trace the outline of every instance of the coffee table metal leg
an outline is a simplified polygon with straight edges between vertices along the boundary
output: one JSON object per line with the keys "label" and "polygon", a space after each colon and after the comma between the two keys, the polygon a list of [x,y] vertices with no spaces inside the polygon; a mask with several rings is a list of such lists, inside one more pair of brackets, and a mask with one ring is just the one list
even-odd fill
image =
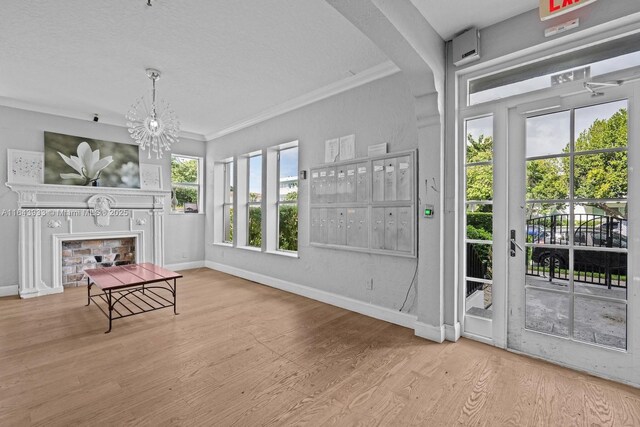
{"label": "coffee table metal leg", "polygon": [[112,298],[112,293],[110,289],[107,296],[109,313],[109,329],[104,333],[108,333],[111,331],[112,327],[112,313],[113,309]]}
{"label": "coffee table metal leg", "polygon": [[87,289],[87,302],[86,306],[89,306],[91,301],[91,293],[90,295],[91,290],[92,282],[91,284],[91,280],[88,276],[87,281],[88,282]]}
{"label": "coffee table metal leg", "polygon": [[178,315],[177,310],[176,304],[177,296],[177,283],[175,277],[173,280],[173,294],[174,300],[173,304],[174,310],[174,315]]}

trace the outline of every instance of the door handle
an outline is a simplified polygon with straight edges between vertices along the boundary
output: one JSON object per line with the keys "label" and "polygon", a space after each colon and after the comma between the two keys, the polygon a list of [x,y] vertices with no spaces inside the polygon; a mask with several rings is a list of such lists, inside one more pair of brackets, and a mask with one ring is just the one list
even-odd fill
{"label": "door handle", "polygon": [[524,249],[517,243],[516,238],[516,230],[511,230],[510,233],[510,256],[515,258],[516,254],[516,246],[520,251],[524,252]]}

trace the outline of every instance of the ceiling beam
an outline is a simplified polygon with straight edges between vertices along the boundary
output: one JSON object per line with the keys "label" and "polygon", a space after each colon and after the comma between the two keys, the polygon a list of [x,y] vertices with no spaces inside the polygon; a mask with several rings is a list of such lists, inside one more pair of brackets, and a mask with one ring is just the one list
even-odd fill
{"label": "ceiling beam", "polygon": [[376,44],[403,72],[408,79],[413,96],[417,99],[436,93],[439,116],[443,115],[445,62],[445,43],[424,17],[409,0],[325,0]]}

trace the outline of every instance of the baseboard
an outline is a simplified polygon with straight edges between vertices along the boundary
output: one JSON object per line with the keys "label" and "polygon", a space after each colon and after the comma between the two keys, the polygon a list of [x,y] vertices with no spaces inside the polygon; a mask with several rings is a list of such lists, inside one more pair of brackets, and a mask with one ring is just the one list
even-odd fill
{"label": "baseboard", "polygon": [[54,288],[45,288],[37,289],[33,292],[19,292],[20,298],[25,299],[32,298],[49,295],[58,294],[64,291],[64,287],[58,287]]}
{"label": "baseboard", "polygon": [[194,262],[177,263],[169,264],[165,264],[164,268],[175,271],[193,269],[205,267],[205,261],[192,261]]}
{"label": "baseboard", "polygon": [[269,276],[222,264],[210,261],[206,261],[205,266],[209,268],[259,283],[265,285],[312,299],[371,317],[408,328],[414,329],[416,322],[416,316],[367,303],[343,296],[302,285],[289,282]]}
{"label": "baseboard", "polygon": [[440,326],[435,326],[416,321],[414,328],[416,336],[440,343],[444,342],[445,338],[445,329],[444,325]]}
{"label": "baseboard", "polygon": [[448,341],[456,342],[460,339],[461,335],[461,330],[460,323],[456,321],[454,325],[449,325],[445,324],[444,326],[445,332],[445,339]]}
{"label": "baseboard", "polygon": [[3,286],[0,286],[0,297],[12,296],[16,296],[19,295],[19,289],[18,285],[7,285]]}

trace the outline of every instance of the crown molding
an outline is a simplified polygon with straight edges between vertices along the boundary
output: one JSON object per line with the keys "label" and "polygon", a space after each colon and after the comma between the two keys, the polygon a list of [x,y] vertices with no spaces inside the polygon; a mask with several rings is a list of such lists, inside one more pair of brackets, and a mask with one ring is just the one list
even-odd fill
{"label": "crown molding", "polygon": [[[316,102],[397,73],[401,70],[391,61],[387,61],[357,74],[313,91],[270,108],[252,117],[247,118],[222,129],[205,135],[182,130],[179,134],[183,137],[202,142],[208,142],[229,134],[265,121]],[[72,119],[87,121],[92,121],[95,115],[68,109],[62,109],[56,106],[47,106],[7,97],[0,96],[0,106],[24,110]],[[126,128],[126,119],[122,116],[101,114],[99,124],[103,124]]]}
{"label": "crown molding", "polygon": [[[93,121],[94,114],[65,109],[57,107],[41,105],[12,98],[0,96],[0,106],[18,109],[61,117],[85,121]],[[121,119],[115,115],[105,115],[101,114],[98,124],[103,124],[126,128],[126,120],[123,115]],[[181,130],[180,136],[201,142],[206,142],[205,136],[202,134]]]}
{"label": "crown molding", "polygon": [[242,120],[222,129],[206,135],[205,139],[210,142],[211,141],[286,113],[363,85],[394,74],[401,70],[391,61],[387,61],[350,77],[323,87],[268,109],[252,117]]}

